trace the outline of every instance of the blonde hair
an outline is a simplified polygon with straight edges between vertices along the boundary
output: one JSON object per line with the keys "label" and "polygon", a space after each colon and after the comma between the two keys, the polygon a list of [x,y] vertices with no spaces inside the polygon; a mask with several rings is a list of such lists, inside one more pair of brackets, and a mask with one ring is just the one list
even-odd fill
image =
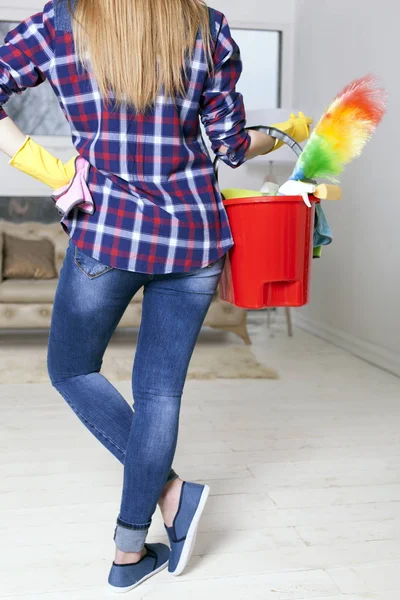
{"label": "blonde hair", "polygon": [[78,57],[84,68],[88,68],[87,56],[89,57],[91,69],[103,98],[107,101],[108,91],[113,90],[117,105],[126,100],[139,113],[143,113],[154,104],[157,96],[162,89],[166,96],[175,98],[180,94],[185,95],[186,77],[185,63],[193,52],[198,32],[200,28],[208,62],[211,66],[211,42],[208,9],[203,0],[75,0],[75,7],[73,11],[71,0],[67,0],[71,14],[75,46]]}

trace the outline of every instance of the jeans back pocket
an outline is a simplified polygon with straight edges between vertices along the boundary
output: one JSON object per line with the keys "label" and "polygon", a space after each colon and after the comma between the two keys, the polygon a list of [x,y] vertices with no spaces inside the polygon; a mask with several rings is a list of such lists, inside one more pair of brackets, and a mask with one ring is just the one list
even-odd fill
{"label": "jeans back pocket", "polygon": [[74,245],[74,261],[77,266],[85,275],[91,279],[98,277],[113,269],[113,266],[106,265],[90,256],[84,253],[81,249]]}

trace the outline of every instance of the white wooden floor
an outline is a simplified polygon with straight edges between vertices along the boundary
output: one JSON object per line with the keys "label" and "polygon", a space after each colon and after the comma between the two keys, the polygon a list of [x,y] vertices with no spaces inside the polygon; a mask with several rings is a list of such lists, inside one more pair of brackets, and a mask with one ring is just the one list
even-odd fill
{"label": "white wooden floor", "polygon": [[[188,381],[185,388],[179,445],[175,466],[183,478],[210,483],[211,492],[190,566],[183,576],[174,579],[165,571],[130,593],[132,597],[145,600],[248,600],[400,600],[400,380],[320,340],[297,330],[293,339],[287,339],[283,326],[275,325],[273,338],[265,329],[265,313],[251,313],[251,334],[258,357],[281,373],[280,381],[246,380]],[[27,600],[100,600],[112,596],[105,586],[113,552],[112,534],[119,501],[122,470],[119,464],[92,438],[49,384],[0,386],[0,545],[0,598]],[[157,513],[148,541],[166,541],[161,519]],[[202,331],[202,335],[221,336],[221,345],[231,334]],[[117,385],[129,398],[129,382]]]}

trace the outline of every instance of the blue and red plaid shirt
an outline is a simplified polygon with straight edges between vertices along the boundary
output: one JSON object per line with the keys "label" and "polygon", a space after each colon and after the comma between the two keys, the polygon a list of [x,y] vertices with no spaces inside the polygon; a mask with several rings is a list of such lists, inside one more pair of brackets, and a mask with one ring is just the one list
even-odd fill
{"label": "blue and red plaid shirt", "polygon": [[[138,117],[128,104],[117,108],[104,104],[95,79],[77,63],[70,20],[66,7],[66,0],[57,3],[51,0],[44,7],[43,11],[28,18],[8,33],[0,50],[0,119],[7,117],[2,106],[10,96],[48,80],[70,125],[74,147],[90,164],[87,183],[95,205],[94,215],[86,214],[77,207],[59,221],[76,246],[94,258],[116,268],[152,274],[193,271],[207,266],[225,254],[234,244],[227,216],[213,169],[212,161],[201,135],[199,117],[211,141],[213,150],[226,163],[234,168],[245,162],[250,139],[247,131],[243,98],[235,89],[242,70],[239,48],[232,38],[228,22],[222,13],[211,9],[210,20],[213,27],[213,48],[214,76],[209,75],[206,55],[200,32],[191,58],[187,65],[188,83],[186,97],[178,97],[175,105],[172,99],[160,94],[151,110]],[[228,148],[226,156],[218,151],[222,144]]]}

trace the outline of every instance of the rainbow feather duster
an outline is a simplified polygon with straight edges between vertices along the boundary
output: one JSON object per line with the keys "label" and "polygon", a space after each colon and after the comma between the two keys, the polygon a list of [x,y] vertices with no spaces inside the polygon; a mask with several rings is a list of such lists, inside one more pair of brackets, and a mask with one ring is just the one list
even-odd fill
{"label": "rainbow feather duster", "polygon": [[386,109],[387,96],[386,92],[378,87],[376,77],[369,75],[363,78],[358,79],[346,86],[329,107],[317,125],[297,163],[291,179],[301,181],[322,178],[337,182],[337,176],[341,174],[346,164],[361,154],[365,146],[381,121]]}

